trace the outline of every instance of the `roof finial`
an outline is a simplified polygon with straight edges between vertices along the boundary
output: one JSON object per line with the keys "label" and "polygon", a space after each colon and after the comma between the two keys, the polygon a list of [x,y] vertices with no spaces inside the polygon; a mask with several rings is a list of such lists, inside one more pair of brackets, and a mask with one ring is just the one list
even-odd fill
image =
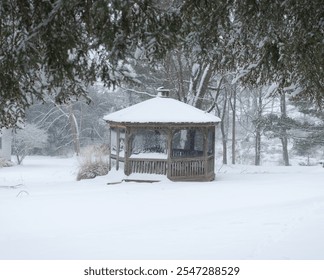
{"label": "roof finial", "polygon": [[169,97],[170,90],[168,89],[166,89],[162,86],[158,88],[157,87],[158,95],[156,96],[165,98]]}

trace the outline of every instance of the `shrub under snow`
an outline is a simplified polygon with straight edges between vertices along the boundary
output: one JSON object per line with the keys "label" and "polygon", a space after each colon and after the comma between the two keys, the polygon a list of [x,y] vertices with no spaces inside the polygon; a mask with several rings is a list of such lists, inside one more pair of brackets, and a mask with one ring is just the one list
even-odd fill
{"label": "shrub under snow", "polygon": [[109,167],[107,157],[107,149],[103,146],[98,147],[94,146],[90,146],[83,150],[81,154],[80,163],[80,167],[77,176],[77,180],[90,179],[94,178],[97,176],[102,176],[108,174],[109,170]]}
{"label": "shrub under snow", "polygon": [[4,167],[8,167],[13,166],[13,163],[12,162],[7,160],[0,157],[0,168]]}

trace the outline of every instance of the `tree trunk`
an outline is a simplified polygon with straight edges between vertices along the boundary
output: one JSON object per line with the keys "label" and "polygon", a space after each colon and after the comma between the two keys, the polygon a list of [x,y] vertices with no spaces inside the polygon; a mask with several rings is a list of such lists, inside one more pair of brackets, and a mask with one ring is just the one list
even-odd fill
{"label": "tree trunk", "polygon": [[280,138],[282,144],[283,150],[283,158],[284,164],[285,166],[289,166],[289,162],[288,145],[288,141],[287,137],[284,137],[284,136]]}
{"label": "tree trunk", "polygon": [[177,79],[177,83],[178,89],[177,91],[179,100],[184,100],[185,96],[186,96],[186,92],[184,84],[185,84],[185,80],[184,78],[182,60],[181,53],[180,51],[176,51],[176,57],[178,65],[178,71],[176,71]]}
{"label": "tree trunk", "polygon": [[[286,127],[282,127],[281,130],[281,135],[280,139],[282,144],[283,152],[283,158],[284,164],[285,166],[289,166],[289,161],[288,146],[288,142],[287,131]],[[284,92],[282,92],[280,97],[280,101],[281,117],[283,120],[287,117],[286,106],[286,97]]]}
{"label": "tree trunk", "polygon": [[259,129],[256,130],[255,145],[255,165],[258,166],[261,164],[261,134]]}
{"label": "tree trunk", "polygon": [[75,155],[76,154],[78,157],[80,153],[80,148],[79,135],[78,126],[76,118],[73,110],[72,105],[69,105],[69,118],[71,129],[73,141]]}
{"label": "tree trunk", "polygon": [[227,143],[226,126],[226,122],[225,120],[227,108],[227,103],[228,99],[227,95],[227,91],[225,89],[224,94],[223,105],[222,112],[221,112],[219,107],[218,104],[215,104],[218,115],[219,116],[221,117],[220,127],[221,131],[223,148],[223,164],[227,164]]}
{"label": "tree trunk", "polygon": [[215,68],[211,62],[205,61],[206,62],[196,63],[192,65],[192,73],[190,79],[189,88],[186,100],[191,105],[197,108],[202,109],[203,105],[203,102],[208,92],[208,86],[211,79],[215,71]]}
{"label": "tree trunk", "polygon": [[196,101],[194,105],[197,108],[202,109],[203,102],[204,98],[206,95],[208,87],[208,85],[212,76],[214,72],[212,65],[208,64],[204,70],[200,78],[200,79],[196,93],[195,99]]}
{"label": "tree trunk", "polygon": [[[224,139],[222,139],[223,149],[223,164],[227,164],[227,141],[225,137],[221,137]],[[223,135],[223,132],[222,133]]]}
{"label": "tree trunk", "polygon": [[261,128],[260,123],[259,123],[262,116],[262,93],[261,89],[258,93],[258,97],[256,101],[257,109],[257,123],[255,129],[255,135],[256,133],[255,140],[255,165],[258,166],[261,164]]}
{"label": "tree trunk", "polygon": [[233,101],[231,101],[232,117],[232,164],[235,164],[236,154],[235,148],[236,136],[236,90],[234,90],[233,95]]}
{"label": "tree trunk", "polygon": [[195,150],[195,140],[196,130],[192,129],[193,130],[188,130],[186,134],[186,139],[184,147],[186,150],[193,151]]}

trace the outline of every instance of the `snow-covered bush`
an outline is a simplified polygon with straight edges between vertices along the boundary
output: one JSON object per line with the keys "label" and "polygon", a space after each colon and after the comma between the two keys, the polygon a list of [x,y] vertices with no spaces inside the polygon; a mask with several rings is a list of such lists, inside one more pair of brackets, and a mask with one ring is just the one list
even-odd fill
{"label": "snow-covered bush", "polygon": [[24,128],[18,130],[13,134],[12,151],[16,158],[18,164],[21,164],[25,157],[31,153],[35,149],[40,149],[44,148],[46,144],[48,139],[48,135],[45,130],[38,127],[34,124],[27,123]]}
{"label": "snow-covered bush", "polygon": [[8,167],[13,166],[13,163],[12,162],[7,160],[0,157],[0,168],[4,167]]}
{"label": "snow-covered bush", "polygon": [[109,170],[107,151],[107,148],[104,146],[90,146],[86,148],[81,152],[81,153],[79,170],[77,176],[77,180],[90,179],[94,178],[97,176],[102,176],[108,174]]}

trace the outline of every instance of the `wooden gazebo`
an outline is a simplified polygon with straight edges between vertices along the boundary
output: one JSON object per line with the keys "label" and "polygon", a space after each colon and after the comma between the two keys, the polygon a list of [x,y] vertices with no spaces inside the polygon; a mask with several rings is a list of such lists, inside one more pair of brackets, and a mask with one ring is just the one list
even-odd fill
{"label": "wooden gazebo", "polygon": [[210,114],[184,103],[168,97],[159,96],[110,114],[104,117],[109,126],[109,143],[110,147],[109,162],[110,169],[112,165],[112,160],[116,161],[116,169],[119,169],[120,162],[124,162],[124,174],[129,175],[133,173],[165,174],[170,180],[179,181],[210,181],[214,179],[215,175],[214,170],[215,152],[214,148],[215,138],[215,128],[220,119],[214,115]]}

